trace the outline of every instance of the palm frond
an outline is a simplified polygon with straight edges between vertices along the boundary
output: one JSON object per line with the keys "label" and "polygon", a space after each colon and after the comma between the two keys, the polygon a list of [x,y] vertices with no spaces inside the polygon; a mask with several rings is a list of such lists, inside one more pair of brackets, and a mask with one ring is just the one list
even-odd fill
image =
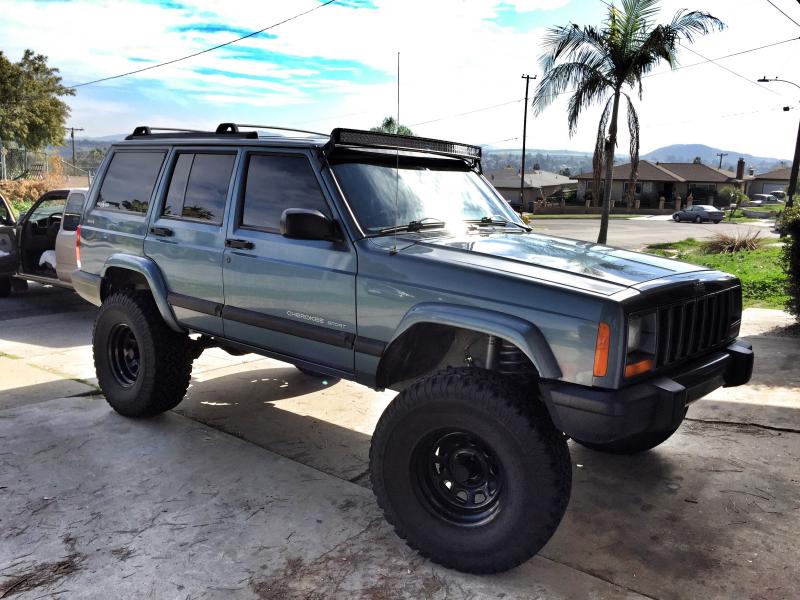
{"label": "palm frond", "polygon": [[600,182],[603,176],[602,170],[605,162],[606,140],[606,129],[611,112],[611,104],[613,100],[613,96],[607,100],[603,109],[598,127],[596,142],[592,160],[593,174],[592,188],[598,202],[600,198]]}
{"label": "palm frond", "polygon": [[545,73],[549,70],[561,59],[572,61],[574,55],[582,49],[593,48],[599,57],[606,55],[605,39],[601,32],[592,26],[586,26],[582,28],[575,24],[553,27],[548,30],[543,41],[543,46],[546,50],[539,58],[540,66]]}
{"label": "palm frond", "polygon": [[598,100],[599,85],[607,86],[608,82],[599,68],[602,64],[602,58],[589,51],[578,55],[578,60],[574,62],[563,63],[546,71],[536,88],[532,103],[534,110],[534,114],[539,114],[554,101],[557,96],[571,89],[575,89],[577,94],[582,88],[587,88],[585,97],[586,101],[592,103]]}
{"label": "palm frond", "polygon": [[702,36],[715,31],[720,31],[725,28],[725,24],[719,19],[706,12],[700,11],[693,11],[687,12],[684,8],[676,13],[668,27],[675,32],[676,37],[685,39],[688,42],[692,43],[696,36]]}
{"label": "palm frond", "polygon": [[632,101],[629,95],[623,92],[623,94],[627,100],[627,119],[630,138],[629,150],[630,154],[631,164],[628,186],[629,201],[632,203],[635,197],[635,188],[638,175],[639,157],[640,143],[639,134],[640,130],[638,116],[636,112]]}

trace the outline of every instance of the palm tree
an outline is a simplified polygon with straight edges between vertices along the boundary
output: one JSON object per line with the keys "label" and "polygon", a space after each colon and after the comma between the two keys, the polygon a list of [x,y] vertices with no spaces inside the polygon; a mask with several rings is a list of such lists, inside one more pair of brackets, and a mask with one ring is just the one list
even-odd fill
{"label": "palm tree", "polygon": [[572,24],[550,28],[544,40],[545,51],[539,59],[544,75],[537,87],[533,102],[535,113],[540,114],[559,94],[572,92],[568,107],[568,121],[570,136],[574,135],[581,111],[595,104],[604,104],[599,124],[593,159],[593,190],[597,195],[603,171],[605,175],[602,217],[598,243],[606,243],[607,235],[614,153],[617,143],[618,115],[621,96],[627,101],[627,119],[630,136],[631,169],[628,191],[630,199],[634,193],[639,161],[639,121],[630,96],[624,89],[637,87],[640,101],[642,96],[642,78],[663,61],[674,68],[677,64],[677,49],[682,39],[691,44],[695,38],[724,27],[723,22],[706,12],[679,10],[668,24],[654,24],[654,18],[659,9],[659,0],[621,0],[621,9],[613,3],[608,4],[607,16],[601,27]]}

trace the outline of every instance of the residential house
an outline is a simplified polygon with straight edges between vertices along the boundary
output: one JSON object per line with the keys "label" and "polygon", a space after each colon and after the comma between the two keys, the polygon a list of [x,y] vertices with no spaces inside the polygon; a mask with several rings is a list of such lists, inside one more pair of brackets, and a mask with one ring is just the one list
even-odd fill
{"label": "residential house", "polygon": [[[668,203],[680,196],[683,202],[691,192],[695,203],[712,203],[716,198],[717,190],[726,185],[734,185],[744,189],[754,177],[744,175],[744,161],[740,160],[736,173],[695,162],[691,163],[665,163],[642,160],[639,164],[635,194],[635,198],[640,201],[643,207],[657,207],[659,198],[663,196]],[[616,204],[626,202],[631,166],[630,162],[613,167],[611,199]],[[591,189],[593,174],[589,172],[578,175],[578,195],[581,199]]]}
{"label": "residential house", "polygon": [[[579,181],[566,176],[542,170],[537,170],[525,173],[523,191],[523,208],[528,211],[533,211],[535,202],[541,199],[545,199],[556,193],[577,189]],[[519,206],[521,181],[519,172],[512,169],[504,169],[497,171],[483,173],[484,175],[503,197],[515,206]]]}
{"label": "residential house", "polygon": [[777,169],[764,173],[756,175],[749,187],[748,194],[768,194],[774,191],[782,191],[786,189],[789,184],[791,167],[787,167]]}

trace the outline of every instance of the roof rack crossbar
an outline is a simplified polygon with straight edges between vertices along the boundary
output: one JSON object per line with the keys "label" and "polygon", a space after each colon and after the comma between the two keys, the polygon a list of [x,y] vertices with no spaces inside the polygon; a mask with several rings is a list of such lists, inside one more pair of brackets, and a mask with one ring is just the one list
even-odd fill
{"label": "roof rack crossbar", "polygon": [[180,138],[181,139],[195,139],[221,137],[229,138],[233,137],[251,139],[257,139],[257,132],[240,132],[235,124],[223,123],[214,132],[192,129],[145,126],[139,126],[135,127],[133,132],[124,139],[129,140],[146,137],[152,139]]}
{"label": "roof rack crossbar", "polygon": [[326,154],[330,154],[338,146],[349,146],[416,151],[454,157],[469,160],[476,165],[480,164],[482,152],[480,147],[467,144],[436,139],[351,129],[335,128],[330,135],[330,139],[324,150]]}

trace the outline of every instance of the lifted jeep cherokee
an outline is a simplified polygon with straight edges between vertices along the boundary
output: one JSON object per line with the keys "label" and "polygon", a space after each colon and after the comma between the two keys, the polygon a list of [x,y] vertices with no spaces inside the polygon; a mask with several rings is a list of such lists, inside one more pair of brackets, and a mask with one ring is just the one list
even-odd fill
{"label": "lifted jeep cherokee", "polygon": [[370,465],[373,489],[388,521],[411,546],[438,563],[468,572],[498,572],[520,564],[540,550],[556,530],[570,498],[571,468],[567,437],[596,450],[615,453],[641,453],[665,441],[680,426],[689,404],[717,387],[742,385],[749,380],[754,359],[750,345],[737,340],[742,310],[740,282],[731,275],[653,256],[532,233],[480,173],[481,148],[452,142],[343,129],[325,135],[308,132],[263,135],[224,123],[214,132],[158,132],[141,126],[108,153],[87,199],[78,236],[79,268],[71,277],[78,293],[101,308],[92,334],[97,377],[110,405],[123,416],[146,417],[174,408],[186,394],[193,359],[211,345],[235,353],[254,352],[286,361],[307,372],[326,374],[400,392],[380,419],[371,442]]}

